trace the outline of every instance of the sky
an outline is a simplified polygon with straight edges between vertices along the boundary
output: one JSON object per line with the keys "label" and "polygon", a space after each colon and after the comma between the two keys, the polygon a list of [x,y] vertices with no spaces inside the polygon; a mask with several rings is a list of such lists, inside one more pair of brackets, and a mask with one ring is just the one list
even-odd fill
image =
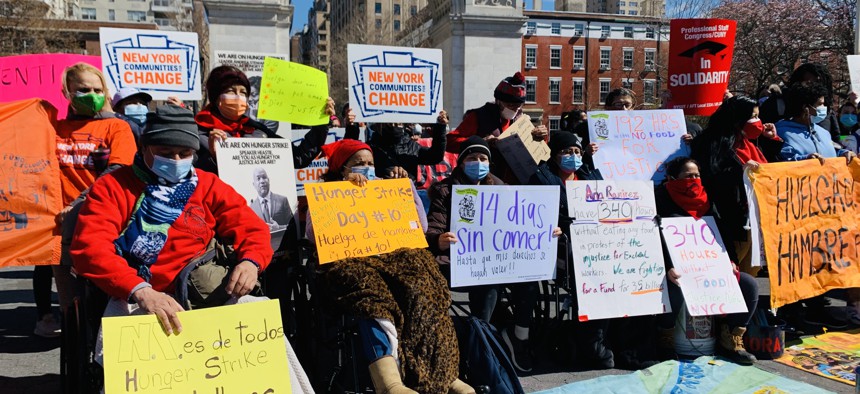
{"label": "sky", "polygon": [[[543,0],[542,5],[543,10],[554,10],[554,1],[552,0]],[[532,9],[533,7],[533,0],[525,0],[526,7],[524,8],[528,9]]]}
{"label": "sky", "polygon": [[297,32],[302,30],[304,26],[307,22],[307,18],[308,12],[311,7],[313,3],[313,0],[292,0],[291,3],[294,8],[294,16],[293,18],[291,35]]}

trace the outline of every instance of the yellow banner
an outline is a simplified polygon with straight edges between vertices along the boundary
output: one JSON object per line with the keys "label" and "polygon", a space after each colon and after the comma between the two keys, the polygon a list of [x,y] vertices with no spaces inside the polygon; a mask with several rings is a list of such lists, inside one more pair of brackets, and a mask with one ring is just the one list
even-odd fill
{"label": "yellow banner", "polygon": [[296,123],[301,125],[312,126],[327,124],[330,116],[324,112],[328,96],[328,87],[327,74],[315,68],[274,58],[266,57],[264,61],[264,69],[260,89],[258,117],[264,119]]}
{"label": "yellow banner", "polygon": [[371,180],[363,188],[348,182],[334,182],[305,184],[306,194],[313,225],[315,241],[321,265],[327,263],[350,257],[362,257],[388,253],[400,248],[426,248],[427,244],[421,227],[413,194],[414,190],[409,179]]}
{"label": "yellow banner", "polygon": [[102,322],[104,341],[104,363],[105,389],[107,394],[120,393],[291,393],[286,347],[278,302],[271,300],[183,312],[178,315],[183,327],[182,334],[166,336],[155,315],[103,318]]}
{"label": "yellow banner", "polygon": [[827,159],[823,166],[816,160],[776,163],[762,165],[760,172],[750,174],[760,211],[760,222],[771,285],[771,304],[773,308],[822,294],[831,289],[860,287],[860,232],[858,226],[860,186],[855,189],[855,185],[860,176],[860,161],[855,160],[847,167],[844,158]]}

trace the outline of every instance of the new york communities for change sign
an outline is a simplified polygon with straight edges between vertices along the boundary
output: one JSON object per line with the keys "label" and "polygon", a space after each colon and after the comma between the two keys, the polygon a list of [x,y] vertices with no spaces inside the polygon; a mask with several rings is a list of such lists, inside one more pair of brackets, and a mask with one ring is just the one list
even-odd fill
{"label": "new york communities for change sign", "polygon": [[348,49],[350,107],[356,112],[357,121],[372,122],[405,122],[434,123],[442,102],[442,51],[437,49],[376,46],[349,44]]}

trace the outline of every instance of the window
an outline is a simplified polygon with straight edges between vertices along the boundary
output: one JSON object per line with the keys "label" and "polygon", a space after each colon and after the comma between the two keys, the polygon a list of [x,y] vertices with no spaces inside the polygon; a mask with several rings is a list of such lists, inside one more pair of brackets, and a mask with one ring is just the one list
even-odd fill
{"label": "window", "polygon": [[650,71],[654,71],[655,69],[655,55],[656,53],[654,49],[645,49],[644,55],[645,54],[644,58],[645,70]]}
{"label": "window", "polygon": [[561,60],[562,46],[550,46],[550,68],[555,69],[561,69]]}
{"label": "window", "polygon": [[379,30],[382,28],[382,20],[380,19],[376,19],[375,22],[375,27],[378,31]]}
{"label": "window", "polygon": [[153,20],[156,25],[164,27],[166,26],[170,26],[170,22],[169,19],[163,18],[154,18]]}
{"label": "window", "polygon": [[633,68],[633,57],[634,49],[632,48],[624,48],[623,51],[623,67],[625,70],[629,70]]}
{"label": "window", "polygon": [[327,39],[327,35],[325,34],[319,34],[319,40],[322,41],[326,41]]}
{"label": "window", "polygon": [[577,36],[583,36],[584,34],[584,25],[582,24],[575,24],[574,29],[574,35]]}
{"label": "window", "polygon": [[560,131],[560,128],[561,120],[560,116],[549,116],[548,119],[548,124],[549,132],[555,132]]}
{"label": "window", "polygon": [[582,69],[584,64],[584,59],[585,47],[574,47],[573,52],[573,69]]}
{"label": "window", "polygon": [[416,16],[418,12],[417,10],[417,6],[413,6],[415,5],[411,6],[410,7],[410,16]]}
{"label": "window", "polygon": [[638,1],[630,1],[629,4],[630,7],[638,7]]}
{"label": "window", "polygon": [[601,38],[607,38],[610,36],[610,32],[611,30],[610,26],[602,26],[601,29]]}
{"label": "window", "polygon": [[526,96],[525,101],[528,103],[536,103],[536,89],[537,77],[526,77]]}
{"label": "window", "polygon": [[170,0],[153,0],[153,5],[156,6],[165,7],[169,7],[170,5]]}
{"label": "window", "polygon": [[620,15],[624,15],[625,13],[626,12],[622,9],[618,9],[616,13]]}
{"label": "window", "polygon": [[526,35],[534,35],[536,32],[536,22],[527,22],[527,26]]}
{"label": "window", "polygon": [[638,15],[638,11],[634,10],[630,10],[629,12],[628,10],[628,15]]}
{"label": "window", "polygon": [[560,23],[552,23],[551,26],[551,34],[556,35],[560,35],[561,33],[561,27]]}
{"label": "window", "polygon": [[381,14],[382,12],[382,5],[380,2],[376,2],[375,5],[375,13],[377,14]]}
{"label": "window", "polygon": [[525,66],[528,70],[528,68],[536,68],[537,46],[535,45],[526,45],[526,62]]}
{"label": "window", "polygon": [[603,48],[603,46],[600,50],[600,69],[603,70],[609,70],[610,68],[611,48]]}
{"label": "window", "polygon": [[572,83],[573,81],[572,94],[572,104],[582,104],[584,101],[584,86],[585,80],[582,78],[573,78]]}
{"label": "window", "polygon": [[396,19],[393,23],[393,27],[394,31],[400,31],[401,27],[401,21],[397,20]]}
{"label": "window", "polygon": [[599,96],[600,104],[605,104],[605,100],[610,90],[611,79],[605,79],[601,78],[599,81]]}
{"label": "window", "polygon": [[400,4],[394,4],[393,7],[393,14],[396,15],[401,15],[401,8]]}
{"label": "window", "polygon": [[622,87],[626,89],[632,90],[633,88],[633,79],[627,78],[626,78],[622,80]]}
{"label": "window", "polygon": [[81,8],[81,19],[86,20],[96,20],[96,9],[92,8]]}
{"label": "window", "polygon": [[653,28],[649,27],[647,28],[646,29],[646,38],[651,39],[655,38],[655,32]]}
{"label": "window", "polygon": [[631,26],[628,26],[624,27],[624,38],[633,38],[634,36],[633,31],[633,27]]}
{"label": "window", "polygon": [[109,21],[115,21],[116,19],[115,14],[115,10],[111,9],[109,10],[108,11],[108,17]]}
{"label": "window", "polygon": [[653,104],[656,94],[655,96],[656,80],[643,80],[643,99],[644,103],[649,104]]}
{"label": "window", "polygon": [[560,104],[560,88],[561,78],[549,78],[549,104]]}
{"label": "window", "polygon": [[619,1],[618,5],[624,7],[622,6],[626,6],[626,2],[624,1]]}
{"label": "window", "polygon": [[129,21],[136,22],[145,22],[146,20],[146,12],[144,11],[127,11],[127,17]]}

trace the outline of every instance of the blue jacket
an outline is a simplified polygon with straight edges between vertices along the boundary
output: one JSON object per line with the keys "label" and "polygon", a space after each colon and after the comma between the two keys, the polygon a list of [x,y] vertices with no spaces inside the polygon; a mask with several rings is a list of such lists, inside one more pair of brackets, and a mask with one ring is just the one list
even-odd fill
{"label": "blue jacket", "polygon": [[792,161],[803,160],[808,158],[810,154],[818,153],[825,158],[833,158],[843,154],[847,151],[843,149],[836,151],[831,141],[831,137],[828,131],[821,127],[815,124],[811,130],[808,126],[789,120],[783,120],[776,123],[777,135],[784,140],[784,144],[780,153],[784,160]]}

